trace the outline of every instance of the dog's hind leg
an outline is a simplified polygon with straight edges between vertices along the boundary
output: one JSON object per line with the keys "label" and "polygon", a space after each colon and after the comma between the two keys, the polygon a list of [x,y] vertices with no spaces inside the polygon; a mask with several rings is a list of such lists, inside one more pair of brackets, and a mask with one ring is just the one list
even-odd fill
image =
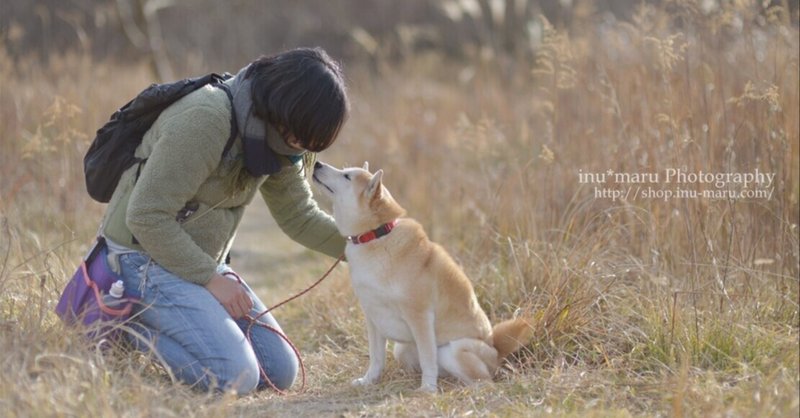
{"label": "dog's hind leg", "polygon": [[496,350],[487,344],[479,340],[473,339],[462,339],[453,341],[446,345],[439,347],[438,353],[440,367],[466,384],[470,384],[480,381],[489,381],[492,379],[498,363]]}

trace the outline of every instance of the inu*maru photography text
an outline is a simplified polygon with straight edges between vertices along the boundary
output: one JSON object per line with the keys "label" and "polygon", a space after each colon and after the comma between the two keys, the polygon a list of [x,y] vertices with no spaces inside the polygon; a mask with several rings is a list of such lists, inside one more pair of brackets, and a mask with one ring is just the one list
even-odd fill
{"label": "inu*maru photography text", "polygon": [[667,168],[662,172],[615,172],[611,170],[598,173],[585,173],[580,169],[578,173],[579,184],[594,184],[592,190],[595,198],[616,200],[657,199],[668,201],[673,198],[680,199],[699,197],[712,200],[771,199],[773,195],[775,173],[765,173],[756,169],[752,172],[741,173],[720,172],[716,173],[703,171],[691,172],[673,168]]}
{"label": "inu*maru photography text", "polygon": [[662,173],[656,172],[615,172],[611,170],[599,173],[584,173],[579,169],[579,183],[601,183],[612,182],[616,184],[670,183],[679,184],[707,184],[719,189],[729,186],[739,187],[744,189],[757,187],[764,188],[772,187],[775,173],[763,173],[756,168],[753,172],[742,173],[738,172],[706,172],[702,171],[694,172],[687,172],[683,170],[674,168],[667,168]]}

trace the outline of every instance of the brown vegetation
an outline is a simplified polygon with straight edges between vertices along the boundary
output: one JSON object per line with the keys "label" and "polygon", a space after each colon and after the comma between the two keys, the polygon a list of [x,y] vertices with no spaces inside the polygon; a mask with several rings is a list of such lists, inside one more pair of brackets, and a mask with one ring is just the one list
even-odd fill
{"label": "brown vegetation", "polygon": [[[195,393],[170,382],[167,375],[142,356],[104,354],[61,325],[52,310],[60,291],[95,232],[103,209],[84,194],[80,161],[93,132],[114,110],[152,80],[148,65],[95,60],[87,53],[53,54],[44,66],[36,56],[0,57],[0,352],[4,352],[0,402],[10,416],[114,415],[145,416],[312,415],[522,415],[551,413],[562,416],[796,416],[800,410],[798,359],[800,259],[800,117],[797,18],[780,5],[762,9],[739,2],[706,12],[694,2],[666,2],[659,6],[638,6],[629,21],[602,19],[591,13],[571,13],[568,28],[539,17],[530,20],[529,57],[476,48],[455,59],[434,49],[410,53],[401,58],[381,56],[382,39],[359,36],[377,52],[367,61],[346,61],[354,111],[338,143],[319,157],[335,165],[362,165],[383,169],[392,193],[463,266],[472,279],[482,305],[493,320],[509,317],[518,307],[534,313],[537,339],[502,371],[495,385],[465,388],[445,383],[444,393],[430,398],[413,393],[417,377],[403,374],[390,360],[387,382],[371,389],[351,389],[347,383],[361,372],[367,359],[363,323],[343,267],[320,289],[286,307],[280,317],[307,358],[309,390],[284,398],[266,392],[241,399]],[[282,272],[286,280],[266,276],[263,269],[247,265],[245,273],[270,303],[312,281],[332,262],[285,244],[292,266],[276,251],[270,271]],[[690,173],[774,173],[769,196],[702,195],[702,190],[740,190],[740,185],[665,181],[669,169]],[[250,227],[237,248],[242,257],[261,242]],[[645,196],[646,192],[701,191],[687,197]],[[626,198],[601,194],[620,189]]]}

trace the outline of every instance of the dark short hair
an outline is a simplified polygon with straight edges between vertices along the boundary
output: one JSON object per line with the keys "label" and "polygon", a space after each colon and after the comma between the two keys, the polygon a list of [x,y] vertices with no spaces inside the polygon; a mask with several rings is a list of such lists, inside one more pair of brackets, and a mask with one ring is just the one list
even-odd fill
{"label": "dark short hair", "polygon": [[245,74],[245,78],[251,78],[251,89],[255,115],[277,127],[282,127],[293,134],[303,147],[309,151],[318,152],[324,150],[334,142],[349,113],[349,104],[341,68],[321,47],[293,49],[276,55],[262,57],[253,62]]}

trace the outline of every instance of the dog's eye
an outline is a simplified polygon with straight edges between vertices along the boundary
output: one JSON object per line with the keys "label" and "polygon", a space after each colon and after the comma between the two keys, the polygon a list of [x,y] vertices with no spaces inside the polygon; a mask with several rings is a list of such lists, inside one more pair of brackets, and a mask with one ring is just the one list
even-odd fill
{"label": "dog's eye", "polygon": [[344,174],[345,179],[350,180],[350,175],[348,174]]}

